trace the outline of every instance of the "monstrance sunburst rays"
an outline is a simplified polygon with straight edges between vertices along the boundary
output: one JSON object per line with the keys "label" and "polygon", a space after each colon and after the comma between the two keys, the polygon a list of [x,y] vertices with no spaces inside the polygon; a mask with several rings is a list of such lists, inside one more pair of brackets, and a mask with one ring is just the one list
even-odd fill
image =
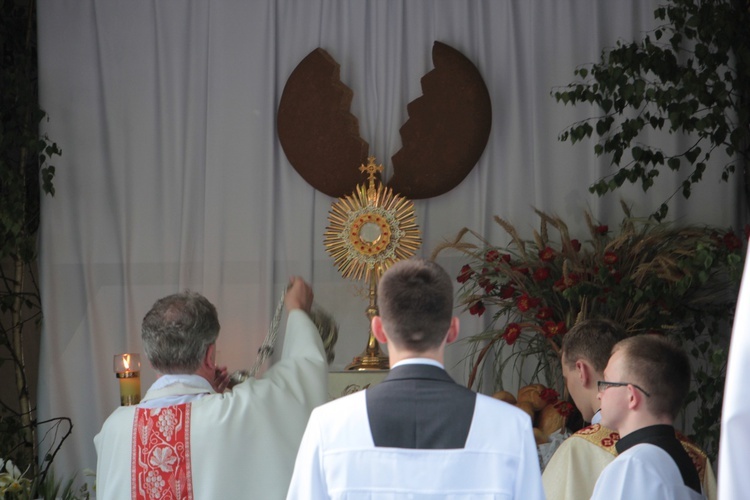
{"label": "monstrance sunburst rays", "polygon": [[[360,171],[368,174],[368,184],[358,185],[352,194],[341,198],[333,204],[329,214],[329,225],[325,231],[324,244],[344,278],[363,279],[369,284],[369,306],[366,311],[369,321],[378,314],[377,301],[377,284],[383,272],[396,262],[413,256],[421,243],[420,232],[416,223],[413,202],[397,194],[379,182],[375,186],[375,174],[384,168],[376,165],[374,157],[369,157],[367,165],[360,165]],[[378,342],[370,328],[366,349],[344,369],[349,370],[364,370],[387,369],[389,365],[388,357],[381,354]]]}
{"label": "monstrance sunburst rays", "polygon": [[379,183],[377,189],[371,179],[369,188],[363,184],[358,185],[353,194],[340,198],[332,207],[329,213],[329,226],[325,233],[324,244],[344,278],[363,279],[368,282],[372,272],[377,282],[382,273],[398,260],[407,259],[415,254],[421,243],[420,232],[416,223],[413,202],[394,193],[391,189]]}

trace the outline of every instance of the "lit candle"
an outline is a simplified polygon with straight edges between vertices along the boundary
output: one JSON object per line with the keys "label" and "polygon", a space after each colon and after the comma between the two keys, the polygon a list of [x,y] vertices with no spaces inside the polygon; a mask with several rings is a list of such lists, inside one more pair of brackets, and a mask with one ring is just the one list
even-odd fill
{"label": "lit candle", "polygon": [[140,358],[139,354],[126,353],[124,354],[118,354],[114,356],[114,370],[120,386],[121,406],[133,405],[139,403],[141,398],[140,377]]}

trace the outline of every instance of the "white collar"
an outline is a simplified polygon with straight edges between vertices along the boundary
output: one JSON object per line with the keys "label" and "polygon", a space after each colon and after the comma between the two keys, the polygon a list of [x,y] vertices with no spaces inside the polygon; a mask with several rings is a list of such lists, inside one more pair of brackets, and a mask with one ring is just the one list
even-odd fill
{"label": "white collar", "polygon": [[215,392],[208,381],[201,376],[192,374],[165,374],[158,378],[150,388],[138,406],[144,408],[159,408],[167,406],[193,402]]}
{"label": "white collar", "polygon": [[415,358],[409,358],[402,360],[391,366],[391,370],[392,369],[398,366],[406,365],[411,364],[423,364],[432,365],[440,368],[445,369],[443,364],[436,360],[431,358],[423,358],[417,357]]}
{"label": "white collar", "polygon": [[601,418],[602,418],[601,414],[601,410],[600,409],[596,411],[591,420],[591,424],[597,424],[601,422]]}
{"label": "white collar", "polygon": [[159,390],[175,384],[181,384],[200,389],[204,389],[208,392],[214,392],[212,387],[208,381],[204,377],[193,374],[163,374],[153,383],[149,390]]}

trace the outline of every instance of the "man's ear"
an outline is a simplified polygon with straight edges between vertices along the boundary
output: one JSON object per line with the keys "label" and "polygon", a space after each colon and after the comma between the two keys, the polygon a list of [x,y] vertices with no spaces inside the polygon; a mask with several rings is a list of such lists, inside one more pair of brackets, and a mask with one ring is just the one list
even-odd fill
{"label": "man's ear", "polygon": [[631,411],[641,407],[644,403],[645,396],[639,390],[634,387],[629,385],[627,389],[629,393],[628,396],[628,407]]}
{"label": "man's ear", "polygon": [[[592,375],[593,373],[590,366],[582,359],[578,359],[575,364],[576,371],[580,381],[582,387],[588,387],[592,382]],[[594,380],[593,383],[597,383]]]}
{"label": "man's ear", "polygon": [[381,318],[378,316],[374,316],[371,321],[371,329],[375,337],[380,343],[385,344],[389,341],[388,340],[383,327]]}
{"label": "man's ear", "polygon": [[207,348],[203,358],[202,365],[206,368],[212,373],[216,367],[215,360],[216,348],[216,344],[212,343]]}
{"label": "man's ear", "polygon": [[452,317],[450,326],[447,333],[446,338],[446,344],[450,344],[457,340],[460,330],[460,323],[458,317]]}

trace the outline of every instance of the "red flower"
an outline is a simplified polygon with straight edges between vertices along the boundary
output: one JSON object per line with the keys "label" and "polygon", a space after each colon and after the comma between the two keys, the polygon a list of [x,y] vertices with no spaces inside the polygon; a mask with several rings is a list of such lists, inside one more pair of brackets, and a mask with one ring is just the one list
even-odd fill
{"label": "red flower", "polygon": [[580,251],[581,247],[581,245],[580,241],[576,239],[572,239],[570,242],[573,249],[576,252]]}
{"label": "red flower", "polygon": [[544,267],[539,267],[541,268],[536,269],[533,275],[533,279],[536,281],[543,281],[548,278],[550,274],[550,270],[548,268]]}
{"label": "red flower", "polygon": [[579,275],[575,273],[569,273],[565,278],[565,282],[568,287],[573,286],[579,283],[581,279]]}
{"label": "red flower", "polygon": [[514,267],[513,270],[514,271],[523,275],[527,275],[529,272],[529,268],[527,267]]}
{"label": "red flower", "polygon": [[480,300],[470,306],[469,311],[471,315],[475,315],[480,316],[484,313],[486,309],[482,301]]}
{"label": "red flower", "polygon": [[487,293],[488,293],[494,289],[494,285],[492,283],[490,279],[485,276],[488,272],[487,268],[483,268],[481,272],[482,277],[478,279],[478,285],[484,288]]}
{"label": "red flower", "polygon": [[616,253],[610,251],[606,251],[604,255],[603,259],[606,264],[611,265],[615,264],[618,260],[618,257]]}
{"label": "red flower", "polygon": [[561,335],[565,333],[566,331],[565,325],[562,321],[557,323],[553,321],[546,321],[543,326],[544,336],[548,338],[551,338],[558,334]]}
{"label": "red flower", "polygon": [[493,249],[493,250],[488,251],[485,256],[485,260],[490,263],[493,262],[497,261],[500,257],[500,255],[498,251]]}
{"label": "red flower", "polygon": [[559,414],[564,417],[568,417],[572,413],[574,408],[572,404],[566,401],[559,401],[553,405]]}
{"label": "red flower", "polygon": [[548,247],[545,247],[544,249],[539,252],[539,257],[542,261],[547,262],[553,261],[555,257],[555,252],[552,248]]}
{"label": "red flower", "polygon": [[537,307],[541,300],[537,298],[531,298],[528,294],[524,293],[524,294],[520,296],[517,300],[517,307],[520,312],[525,312],[532,308]]}
{"label": "red flower", "polygon": [[540,308],[536,315],[536,318],[543,320],[551,318],[553,314],[553,309],[550,307],[543,307],[541,308]]}
{"label": "red flower", "polygon": [[555,403],[559,399],[559,394],[554,389],[550,388],[544,388],[540,393],[541,399],[549,404]]}
{"label": "red flower", "polygon": [[512,297],[515,292],[515,288],[511,285],[503,285],[500,290],[500,297],[503,299],[508,299]]}
{"label": "red flower", "polygon": [[567,288],[566,282],[565,281],[562,277],[555,281],[553,285],[553,289],[556,291],[561,292]]}
{"label": "red flower", "polygon": [[607,234],[609,230],[608,225],[599,225],[594,228],[596,234],[602,235],[606,235]]}
{"label": "red flower", "polygon": [[723,242],[726,248],[730,251],[734,251],[740,249],[742,245],[741,240],[732,232],[727,232],[723,238]]}
{"label": "red flower", "polygon": [[460,272],[456,280],[460,283],[464,283],[468,281],[474,274],[474,272],[468,264],[462,267]]}
{"label": "red flower", "polygon": [[503,254],[501,257],[504,262],[509,263],[510,263],[511,259],[511,255],[509,254]]}
{"label": "red flower", "polygon": [[521,332],[521,328],[519,324],[515,323],[509,323],[506,328],[502,336],[508,345],[512,345],[518,338]]}

